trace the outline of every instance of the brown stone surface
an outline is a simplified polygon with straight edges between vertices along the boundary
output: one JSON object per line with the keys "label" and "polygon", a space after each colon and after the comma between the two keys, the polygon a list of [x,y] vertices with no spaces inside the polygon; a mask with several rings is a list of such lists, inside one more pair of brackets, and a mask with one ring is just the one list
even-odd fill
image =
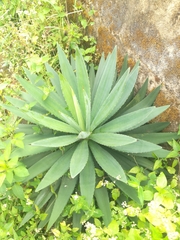
{"label": "brown stone surface", "polygon": [[139,76],[139,83],[142,83],[149,76],[149,89],[150,91],[160,84],[162,85],[161,92],[157,98],[156,105],[160,106],[168,104],[172,106],[156,120],[169,120],[171,123],[171,127],[167,130],[172,130],[176,131],[180,122],[180,0],[128,0],[84,0],[85,6],[96,10],[96,13],[94,17],[95,25],[94,23],[93,33],[97,38],[97,47],[99,52],[105,52],[105,54],[111,51],[116,44],[118,47],[118,69],[121,65],[124,54],[129,54],[129,62],[132,67],[137,60],[140,60],[141,66]]}

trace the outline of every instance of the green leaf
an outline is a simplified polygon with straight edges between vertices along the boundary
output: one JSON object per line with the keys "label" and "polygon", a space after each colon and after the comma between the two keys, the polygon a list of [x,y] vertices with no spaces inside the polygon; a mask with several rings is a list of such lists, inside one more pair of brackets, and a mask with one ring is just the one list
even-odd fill
{"label": "green leaf", "polygon": [[58,56],[61,69],[62,73],[64,77],[69,83],[75,93],[76,96],[78,96],[77,81],[77,80],[74,73],[73,69],[68,60],[65,54],[62,50],[60,46],[58,45],[57,44],[58,52]]}
{"label": "green leaf", "polygon": [[86,112],[85,106],[86,107],[84,100],[84,93],[82,92],[85,92],[88,96],[90,99],[90,86],[89,77],[88,75],[86,66],[82,56],[79,49],[77,47],[76,50],[76,69],[77,84],[78,92],[78,98],[82,111],[83,116],[85,116]]}
{"label": "green leaf", "polygon": [[136,139],[129,137],[125,135],[112,133],[95,133],[91,135],[90,134],[90,139],[98,143],[103,145],[112,147],[117,146],[122,146],[127,145],[129,144],[137,141]]}
{"label": "green leaf", "polygon": [[159,146],[150,142],[145,141],[138,139],[137,140],[137,141],[128,145],[117,147],[113,147],[114,149],[122,152],[133,153],[146,153],[151,152],[151,153],[162,148],[162,147]]}
{"label": "green leaf", "polygon": [[59,190],[58,195],[55,201],[51,214],[50,218],[48,223],[47,230],[49,230],[58,218],[64,209],[71,195],[74,190],[77,180],[77,178],[71,179],[70,179],[67,177],[63,177],[63,179]]}
{"label": "green leaf", "polygon": [[164,132],[162,133],[151,133],[135,134],[131,134],[130,136],[134,138],[141,139],[145,141],[147,141],[151,142],[155,144],[160,144],[168,141],[173,139],[174,138],[178,138],[178,137],[177,133],[174,133]]}
{"label": "green leaf", "polygon": [[[122,100],[122,96],[124,93],[124,89],[126,84],[126,80],[128,77],[129,71],[127,71],[123,77],[124,78],[120,81],[118,81],[112,90],[106,97],[101,104],[98,109],[95,110],[98,112],[94,113],[93,112],[93,107],[92,110],[92,118],[91,131],[92,131],[101,123],[107,118],[117,105]],[[99,93],[99,99],[101,95],[102,95],[100,91]],[[94,103],[96,103],[95,101],[94,99]]]}
{"label": "green leaf", "polygon": [[117,221],[116,220],[112,220],[108,226],[107,231],[110,236],[114,236],[119,233],[119,225]]}
{"label": "green leaf", "polygon": [[109,198],[108,193],[106,187],[100,187],[102,188],[95,189],[95,196],[98,206],[102,212],[103,214],[103,219],[106,226],[108,226],[111,221],[111,212]]}
{"label": "green leaf", "polygon": [[121,69],[120,74],[118,78],[119,80],[121,78],[128,68],[128,56],[127,54],[124,58],[124,59]]}
{"label": "green leaf", "polygon": [[[105,124],[98,128],[97,129],[95,132],[123,132],[131,130],[134,128],[136,128],[145,123],[151,119],[151,115],[155,107],[148,107],[150,108],[145,108],[138,110],[134,112],[129,113],[114,119]],[[148,116],[150,116],[150,119],[148,119]]]}
{"label": "green leaf", "polygon": [[99,165],[100,165],[103,170],[111,176],[115,178],[124,182],[127,182],[126,176],[124,172],[124,171],[121,166],[110,153],[105,150],[97,144],[92,142],[89,143],[90,147],[90,148],[93,154],[95,159]]}
{"label": "green leaf", "polygon": [[23,178],[28,176],[29,174],[28,170],[23,166],[21,165],[17,167],[18,168],[13,169],[14,173],[17,177],[22,177]]}
{"label": "green leaf", "polygon": [[24,198],[24,193],[23,189],[20,185],[16,184],[15,183],[12,187],[12,190],[15,196],[18,198],[23,200]]}
{"label": "green leaf", "polygon": [[87,163],[83,170],[80,173],[80,187],[81,195],[85,197],[89,205],[92,203],[95,187],[95,173],[94,166],[93,162],[92,157],[93,156],[89,155],[89,158]]}
{"label": "green leaf", "polygon": [[59,179],[66,173],[70,166],[70,161],[73,154],[75,148],[73,147],[70,149],[61,156],[59,158],[51,167],[47,172],[36,189],[36,192],[39,191],[44,188],[50,185],[54,182]]}
{"label": "green leaf", "polygon": [[143,193],[143,197],[145,201],[151,201],[153,199],[154,193],[153,192],[149,190],[145,190]]}
{"label": "green leaf", "polygon": [[62,105],[65,105],[66,104],[63,97],[61,89],[59,75],[57,73],[49,64],[45,63],[45,66],[48,73],[49,73],[50,79],[55,89],[58,94],[58,95],[61,99],[61,100],[64,104]]}
{"label": "green leaf", "polygon": [[25,181],[27,182],[28,181],[32,179],[40,174],[44,172],[50,168],[51,168],[52,165],[62,156],[63,152],[59,150],[56,150],[58,151],[48,154],[45,156],[36,160],[36,162],[28,169],[29,173],[29,175],[26,179]]}
{"label": "green leaf", "polygon": [[88,160],[89,156],[89,151],[88,144],[87,140],[82,140],[78,145],[72,156],[70,164],[70,173],[72,178],[76,177],[84,168]]}
{"label": "green leaf", "polygon": [[165,188],[167,185],[167,180],[165,175],[162,171],[157,178],[156,182],[157,186],[161,188]]}
{"label": "green leaf", "polygon": [[48,117],[38,113],[32,111],[28,111],[26,115],[30,117],[30,119],[34,119],[36,121],[32,121],[34,122],[54,130],[62,132],[73,133],[78,133],[78,131],[76,129],[69,125],[59,120],[53,119],[52,117]]}
{"label": "green leaf", "polygon": [[[109,116],[109,118],[113,116],[114,114],[118,112],[118,111],[123,105],[127,100],[131,93],[133,89],[136,82],[136,81],[138,74],[139,66],[139,62],[136,63],[136,64],[129,74],[127,78],[126,77],[126,73],[124,73],[124,74],[119,81],[123,81],[124,77],[125,79],[125,83],[123,87],[123,91],[121,96],[119,96],[119,101],[118,103],[113,110]],[[127,71],[128,73],[128,70]]]}
{"label": "green leaf", "polygon": [[12,149],[11,151],[11,143],[9,143],[6,147],[3,154],[4,158],[4,160],[8,161],[10,157]]}
{"label": "green leaf", "polygon": [[62,120],[63,120],[61,114],[62,113],[66,115],[68,115],[68,113],[62,105],[58,104],[58,103],[54,97],[53,94],[50,93],[48,97],[44,101],[43,98],[44,94],[43,91],[38,88],[39,87],[34,86],[30,83],[26,81],[22,78],[20,76],[16,77],[16,78],[27,91],[30,95],[32,95],[35,100],[43,107],[49,112],[51,113],[58,118]]}
{"label": "green leaf", "polygon": [[97,87],[96,93],[93,100],[92,109],[92,119],[94,119],[94,118],[107,97],[108,96],[112,86],[115,74],[116,64],[116,60],[117,50],[118,49],[114,48],[113,52],[110,54],[105,63],[104,65],[103,63],[103,68],[101,71],[101,75],[98,77],[100,77],[98,86]]}
{"label": "green leaf", "polygon": [[6,173],[0,173],[0,187],[3,185],[4,181],[6,178]]}
{"label": "green leaf", "polygon": [[78,141],[77,135],[65,135],[63,136],[53,137],[37,141],[32,143],[33,146],[37,146],[50,147],[63,147],[71,144],[77,141]]}

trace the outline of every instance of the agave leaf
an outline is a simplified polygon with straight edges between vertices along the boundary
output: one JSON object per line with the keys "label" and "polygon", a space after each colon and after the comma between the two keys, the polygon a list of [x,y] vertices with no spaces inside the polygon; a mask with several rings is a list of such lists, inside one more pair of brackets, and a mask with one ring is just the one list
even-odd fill
{"label": "agave leaf", "polygon": [[61,69],[62,73],[64,77],[69,83],[75,93],[76,96],[78,96],[77,81],[77,80],[72,67],[67,58],[65,54],[62,50],[60,46],[59,45],[57,46],[58,50],[58,56]]}
{"label": "agave leaf", "polygon": [[62,152],[58,150],[58,151],[51,153],[47,155],[40,159],[28,169],[29,175],[25,180],[26,182],[37,176],[42,173],[49,169],[62,155],[63,154]]}
{"label": "agave leaf", "polygon": [[92,108],[92,119],[94,119],[94,118],[99,110],[99,109],[104,102],[107,97],[108,96],[111,89],[114,78],[116,66],[116,58],[117,50],[115,47],[111,55],[109,55],[108,59],[107,59],[102,73],[101,74],[101,75],[94,99],[92,98],[93,103]]}
{"label": "agave leaf", "polygon": [[87,140],[82,140],[78,145],[72,156],[70,164],[70,173],[72,178],[76,177],[84,168],[88,160],[89,156],[89,151],[88,144]]}
{"label": "agave leaf", "polygon": [[32,84],[38,86],[43,86],[44,85],[44,81],[42,77],[37,75],[34,73],[33,73],[28,69],[24,67],[23,68],[23,69],[26,75]]}
{"label": "agave leaf", "polygon": [[32,210],[28,212],[24,217],[19,226],[20,229],[24,224],[25,224],[36,214],[34,210],[33,212]]}
{"label": "agave leaf", "polygon": [[82,111],[78,101],[73,91],[72,94],[72,95],[74,106],[75,111],[77,116],[77,120],[79,125],[81,129],[81,130],[85,130],[84,121]]}
{"label": "agave leaf", "polygon": [[0,102],[0,106],[10,111],[11,112],[15,115],[32,123],[38,124],[39,123],[35,120],[34,120],[27,115],[27,112],[23,112],[23,111],[18,109],[18,108],[11,106],[3,104]]}
{"label": "agave leaf", "polygon": [[28,93],[32,95],[37,102],[49,112],[58,118],[62,119],[60,114],[61,112],[67,115],[69,114],[62,105],[56,103],[59,103],[54,98],[51,93],[50,93],[46,99],[47,100],[43,100],[44,93],[40,89],[23,79],[22,77],[18,76],[16,78],[26,90]]}
{"label": "agave leaf", "polygon": [[154,156],[157,156],[157,158],[166,158],[167,156],[170,152],[170,151],[163,149],[159,149],[161,150],[156,150],[152,152],[149,152],[135,153],[132,155],[136,156],[151,158],[154,158]]}
{"label": "agave leaf", "polygon": [[45,212],[47,215],[45,219],[41,221],[40,222],[38,226],[38,229],[42,229],[44,226],[45,228],[45,226],[48,222],[50,218],[53,208],[56,198],[56,197],[54,194],[48,202],[48,204],[45,210]]}
{"label": "agave leaf", "polygon": [[[110,94],[106,96],[106,100],[105,98],[104,101],[100,107],[99,105],[99,109],[96,109],[97,113],[93,115],[93,108],[92,111],[92,118],[91,131],[93,131],[98,125],[104,121],[113,110],[119,101],[121,101],[122,96],[126,85],[126,79],[128,78],[129,70],[127,70],[127,71],[124,75],[122,80],[117,82]],[[99,97],[101,95],[100,91],[99,93]],[[94,115],[94,119],[93,117]]]}
{"label": "agave leaf", "polygon": [[125,114],[126,114],[130,112],[135,111],[139,109],[144,108],[151,106],[154,102],[160,90],[160,87],[158,87],[155,89],[150,93],[141,101],[135,105],[124,112],[122,113]]}
{"label": "agave leaf", "polygon": [[126,71],[128,68],[128,56],[127,54],[124,58],[124,59],[120,73],[118,79],[120,79]]}
{"label": "agave leaf", "polygon": [[73,90],[66,79],[61,75],[60,76],[61,82],[61,86],[63,94],[69,109],[72,115],[76,122],[78,122],[80,126],[83,130],[84,126],[84,124],[81,110],[77,99]]}
{"label": "agave leaf", "polygon": [[32,146],[36,146],[51,147],[63,147],[71,144],[77,141],[78,141],[77,135],[65,135],[63,136],[58,136],[52,137],[45,139],[33,142],[34,143],[31,143]]}
{"label": "agave leaf", "polygon": [[22,163],[27,167],[25,168],[29,168],[37,162],[43,158],[51,153],[51,151],[47,152],[44,152],[31,156],[24,157],[21,161],[22,161]]}
{"label": "agave leaf", "polygon": [[100,187],[102,188],[95,189],[95,196],[98,206],[102,212],[103,214],[103,219],[106,226],[108,226],[111,221],[111,212],[109,198],[108,193],[106,187]]}
{"label": "agave leaf", "polygon": [[168,133],[165,132],[161,133],[152,133],[136,134],[132,134],[131,136],[135,138],[141,139],[147,141],[157,144],[159,144],[170,141],[173,139],[178,139],[179,137],[177,133]]}
{"label": "agave leaf", "polygon": [[101,76],[104,70],[105,66],[107,60],[105,60],[104,55],[105,54],[102,54],[99,64],[97,72],[95,76],[95,78],[93,82],[90,83],[92,83],[91,87],[91,91],[92,99],[94,99],[99,83],[101,79]]}
{"label": "agave leaf", "polygon": [[141,204],[140,200],[139,199],[138,194],[136,189],[123,182],[115,180],[115,179],[111,177],[109,178],[113,181],[111,182],[115,182],[116,186],[120,189],[129,197],[134,201],[139,204]]}
{"label": "agave leaf", "polygon": [[89,98],[85,91],[83,91],[84,97],[85,106],[86,112],[86,116],[85,120],[86,126],[86,131],[89,132],[90,132],[91,115],[91,103]]}
{"label": "agave leaf", "polygon": [[103,170],[111,176],[124,182],[127,182],[126,176],[124,172],[124,171],[120,165],[112,155],[97,144],[93,142],[89,142],[90,148],[93,154],[95,159],[99,165],[100,165]]}
{"label": "agave leaf", "polygon": [[146,79],[146,80],[143,84],[141,88],[140,88],[138,92],[132,99],[129,103],[124,105],[118,112],[118,115],[120,115],[124,112],[128,110],[128,109],[132,107],[141,101],[145,98],[148,87],[148,79]]}
{"label": "agave leaf", "polygon": [[151,116],[152,113],[155,108],[156,107],[148,107],[150,108],[146,108],[138,110],[137,111],[126,114],[112,120],[96,129],[95,132],[122,132],[130,130],[140,125],[145,123],[148,116]]}
{"label": "agave leaf", "polygon": [[123,146],[137,141],[136,139],[129,137],[125,135],[112,133],[92,133],[94,134],[90,135],[90,139],[98,143],[103,145],[112,147],[117,146]]}
{"label": "agave leaf", "polygon": [[32,111],[28,111],[27,115],[31,118],[33,119],[41,125],[46,126],[44,127],[49,127],[51,129],[62,132],[73,133],[78,133],[78,131],[66,123],[63,122],[59,120],[54,119],[51,117],[45,116],[41,114],[40,114]]}
{"label": "agave leaf", "polygon": [[77,47],[76,49],[76,74],[77,80],[78,94],[79,98],[78,98],[82,111],[82,112],[85,117],[86,111],[85,107],[84,96],[83,92],[84,90],[90,99],[90,85],[89,78],[86,66],[82,56],[79,49]]}
{"label": "agave leaf", "polygon": [[122,152],[133,153],[142,153],[153,152],[162,148],[162,147],[159,146],[150,142],[145,141],[138,139],[136,140],[139,140],[135,142],[128,145],[117,147],[113,147],[114,149]]}
{"label": "agave leaf", "polygon": [[83,170],[80,173],[80,187],[81,195],[85,197],[89,205],[92,203],[94,193],[95,189],[95,173],[94,166],[91,154],[89,154],[89,158],[87,163]]}
{"label": "agave leaf", "polygon": [[64,107],[66,104],[63,97],[61,89],[59,75],[57,73],[49,64],[45,63],[45,65],[46,69],[49,74],[51,82],[55,89],[58,94],[58,95],[61,99],[62,102],[64,102]]}
{"label": "agave leaf", "polygon": [[156,132],[159,132],[166,128],[169,124],[169,122],[156,122],[158,123],[154,123],[146,124],[135,129],[129,131],[128,134],[128,135],[132,134],[141,133]]}
{"label": "agave leaf", "polygon": [[34,146],[30,145],[33,141],[49,137],[54,135],[46,134],[37,135],[33,134],[34,135],[28,135],[24,137],[24,148],[15,148],[12,153],[11,155],[12,159],[14,157],[23,157],[31,155],[33,155],[44,152],[47,152],[51,150],[53,150],[55,149],[49,146],[47,147]]}
{"label": "agave leaf", "polygon": [[34,199],[34,204],[38,206],[39,209],[41,209],[48,201],[54,194],[55,196],[55,193],[58,188],[60,184],[61,180],[57,181],[56,180],[55,185],[54,183],[51,187],[53,188],[53,192],[50,187],[47,187],[39,192],[35,200]]}
{"label": "agave leaf", "polygon": [[[118,103],[109,116],[108,119],[114,115],[123,105],[127,100],[131,93],[133,89],[136,82],[136,81],[138,74],[139,67],[139,63],[138,61],[132,70],[129,74],[128,78],[126,79],[123,91],[123,94],[122,94]],[[123,78],[126,73],[124,73],[124,74],[119,81],[122,81]]]}
{"label": "agave leaf", "polygon": [[94,66],[92,63],[90,66],[89,73],[90,90],[92,91],[95,81],[95,76],[96,78]]}
{"label": "agave leaf", "polygon": [[59,179],[66,173],[70,166],[70,160],[72,156],[75,149],[76,148],[72,147],[63,154],[59,153],[60,155],[58,159],[55,162],[49,169],[41,181],[36,189],[36,193],[37,192],[46,187],[50,185],[55,182],[55,181]]}
{"label": "agave leaf", "polygon": [[55,201],[51,215],[48,223],[47,230],[49,230],[58,218],[64,209],[71,195],[74,190],[77,180],[77,178],[71,179],[70,179],[67,177],[63,177],[61,185],[59,190],[58,195]]}

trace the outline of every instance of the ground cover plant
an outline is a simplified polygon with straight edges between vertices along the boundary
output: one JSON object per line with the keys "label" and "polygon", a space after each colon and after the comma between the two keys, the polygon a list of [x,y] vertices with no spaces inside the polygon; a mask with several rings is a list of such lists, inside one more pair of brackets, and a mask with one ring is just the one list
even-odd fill
{"label": "ground cover plant", "polygon": [[[25,134],[23,148],[15,148],[10,157],[14,159],[22,158],[21,163],[27,167],[29,175],[26,179],[26,182],[42,174],[42,178],[35,191],[34,202],[39,209],[45,207],[46,218],[41,221],[37,227],[41,228],[47,225],[47,231],[62,217],[62,213],[72,194],[82,195],[90,206],[95,198],[102,215],[103,220],[106,226],[111,222],[111,215],[110,202],[107,189],[103,184],[104,180],[114,182],[117,189],[117,197],[116,202],[121,205],[121,201],[118,197],[118,192],[122,191],[127,196],[139,204],[144,204],[141,195],[141,188],[135,189],[127,182],[130,177],[126,174],[131,168],[137,165],[144,167],[147,173],[153,169],[153,161],[149,160],[154,156],[166,157],[169,152],[158,145],[173,138],[178,138],[177,133],[160,133],[168,123],[146,123],[167,109],[168,106],[156,107],[152,105],[160,89],[158,88],[146,96],[148,80],[134,96],[134,87],[138,73],[138,62],[130,72],[126,57],[121,71],[117,76],[116,69],[116,49],[105,59],[103,55],[96,73],[93,66],[87,67],[78,48],[76,50],[75,59],[71,58],[71,65],[60,46],[58,46],[58,54],[61,72],[57,73],[50,65],[46,64],[47,72],[52,85],[47,85],[43,78],[25,69],[29,81],[19,76],[16,77],[27,92],[22,91],[19,98],[7,96],[6,99],[12,104],[8,105],[1,103],[2,107],[10,111],[21,118],[25,119],[28,123],[20,123],[17,127],[16,134]],[[80,227],[83,217],[80,211],[73,213],[73,227]],[[28,213],[22,221],[22,225],[35,215],[35,211]],[[6,183],[5,178],[10,183],[8,168],[5,168],[4,179],[2,185]]]}

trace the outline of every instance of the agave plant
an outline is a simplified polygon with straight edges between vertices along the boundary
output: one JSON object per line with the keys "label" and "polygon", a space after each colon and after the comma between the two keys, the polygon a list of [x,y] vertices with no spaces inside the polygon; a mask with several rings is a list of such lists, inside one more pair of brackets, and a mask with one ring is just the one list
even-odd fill
{"label": "agave plant", "polygon": [[[93,65],[87,67],[78,48],[74,58],[69,62],[59,45],[58,52],[61,73],[57,73],[46,63],[47,72],[50,79],[50,86],[39,76],[25,69],[25,73],[29,81],[17,75],[17,79],[26,91],[22,91],[20,98],[6,97],[10,104],[0,104],[5,108],[26,121],[26,123],[19,124],[17,131],[25,133],[24,144],[24,149],[16,148],[11,156],[18,156],[27,167],[29,172],[28,181],[41,174],[44,174],[36,190],[35,204],[40,209],[44,207],[47,214],[46,219],[40,222],[39,227],[44,227],[47,223],[47,230],[59,219],[72,194],[76,191],[83,195],[90,206],[94,198],[103,213],[104,224],[108,225],[111,220],[108,191],[105,187],[95,188],[99,179],[94,169],[99,169],[106,173],[105,178],[114,182],[118,188],[135,201],[139,202],[136,190],[128,185],[128,179],[127,172],[133,167],[137,165],[141,166],[148,170],[152,170],[153,164],[152,158],[154,154],[160,157],[165,157],[169,152],[158,145],[177,136],[173,133],[160,133],[169,123],[150,123],[148,122],[166,110],[168,106],[157,107],[152,106],[159,91],[159,87],[147,95],[148,79],[138,92],[134,95],[134,87],[138,75],[139,63],[135,65],[131,71],[128,67],[126,56],[119,76],[116,70],[116,59],[117,51],[116,47],[106,58],[102,56],[96,72]],[[24,217],[23,224],[30,219],[34,213],[30,212]],[[74,222],[79,221],[79,216],[74,214]]]}

